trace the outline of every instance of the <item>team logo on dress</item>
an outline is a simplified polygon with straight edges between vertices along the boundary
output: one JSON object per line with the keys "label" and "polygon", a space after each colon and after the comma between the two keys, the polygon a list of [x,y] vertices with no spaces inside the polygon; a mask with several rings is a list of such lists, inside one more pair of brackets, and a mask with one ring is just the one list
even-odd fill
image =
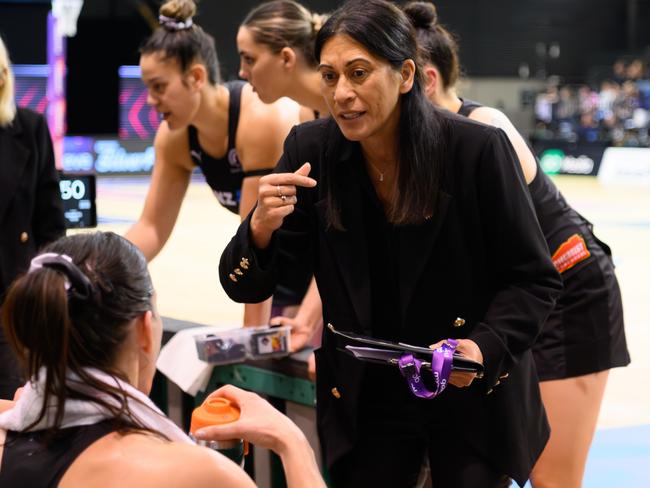
{"label": "team logo on dress", "polygon": [[590,257],[590,253],[582,236],[578,234],[574,234],[570,238],[560,245],[552,256],[553,263],[559,273],[562,273],[576,265],[578,263]]}
{"label": "team logo on dress", "polygon": [[237,153],[235,148],[231,148],[233,149],[230,149],[227,155],[227,159],[229,164],[230,164],[230,172],[233,173],[237,173],[242,171],[242,168],[237,156]]}
{"label": "team logo on dress", "polygon": [[238,195],[234,195],[233,192],[225,191],[216,191],[215,189],[214,193],[216,197],[220,204],[228,208],[232,207],[236,207],[238,204],[238,198],[237,200]]}

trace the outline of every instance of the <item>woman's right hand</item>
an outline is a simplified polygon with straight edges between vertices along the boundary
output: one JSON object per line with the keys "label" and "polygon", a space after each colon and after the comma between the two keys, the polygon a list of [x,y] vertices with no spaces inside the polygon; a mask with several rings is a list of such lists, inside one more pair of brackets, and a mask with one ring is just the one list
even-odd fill
{"label": "woman's right hand", "polygon": [[258,185],[258,196],[257,205],[251,218],[250,228],[253,244],[259,249],[264,249],[268,246],[273,232],[281,226],[285,217],[293,212],[297,201],[297,186],[309,188],[316,187],[317,181],[307,176],[311,169],[311,164],[307,162],[293,173],[273,173],[260,178]]}
{"label": "woman's right hand", "polygon": [[231,423],[205,427],[196,431],[195,436],[199,439],[213,440],[244,439],[254,444],[271,450],[282,456],[293,444],[304,440],[304,436],[297,426],[287,417],[276,409],[260,396],[254,393],[246,391],[231,385],[225,385],[208,396],[225,398],[239,407],[241,413],[239,420]]}
{"label": "woman's right hand", "polygon": [[273,450],[281,458],[288,488],[302,488],[306,486],[313,488],[327,488],[319,471],[314,452],[305,436],[295,423],[277,410],[257,394],[245,391],[231,385],[226,385],[209,395],[228,399],[240,408],[240,418],[235,422],[207,427],[197,430],[194,435],[199,439],[212,440],[245,439],[258,446]]}

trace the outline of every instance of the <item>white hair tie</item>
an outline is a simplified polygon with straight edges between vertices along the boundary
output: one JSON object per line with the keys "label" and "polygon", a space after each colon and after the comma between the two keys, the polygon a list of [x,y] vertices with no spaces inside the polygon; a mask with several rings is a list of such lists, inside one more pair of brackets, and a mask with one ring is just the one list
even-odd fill
{"label": "white hair tie", "polygon": [[168,17],[163,15],[159,15],[159,23],[164,27],[170,30],[177,31],[189,29],[193,25],[193,21],[191,17],[183,21],[177,21],[176,19]]}

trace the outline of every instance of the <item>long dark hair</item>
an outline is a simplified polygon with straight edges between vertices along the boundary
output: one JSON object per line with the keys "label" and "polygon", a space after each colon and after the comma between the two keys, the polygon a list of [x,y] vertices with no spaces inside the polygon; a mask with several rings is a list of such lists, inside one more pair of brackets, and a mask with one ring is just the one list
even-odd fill
{"label": "long dark hair", "polygon": [[[417,224],[436,214],[440,191],[443,151],[442,121],[423,91],[422,72],[417,64],[418,51],[414,28],[409,20],[399,8],[388,2],[380,0],[359,0],[347,3],[334,12],[320,30],[315,42],[315,56],[319,60],[324,44],[335,35],[347,35],[374,55],[385,60],[396,70],[400,70],[406,60],[410,59],[416,62],[416,75],[412,89],[400,97],[400,118],[398,128],[398,173],[396,198],[387,218],[394,224]],[[328,179],[328,219],[331,226],[338,229],[343,229],[340,213],[340,186],[332,179]]]}
{"label": "long dark hair", "polygon": [[161,6],[159,10],[161,22],[161,26],[146,40],[140,48],[140,54],[162,53],[164,59],[173,59],[177,61],[183,74],[193,63],[199,62],[204,65],[208,73],[208,80],[213,85],[217,85],[220,81],[218,60],[214,38],[203,30],[200,26],[193,22],[192,18],[196,12],[196,6],[194,0],[169,0]]}
{"label": "long dark hair", "polygon": [[457,42],[454,37],[445,27],[438,23],[436,7],[430,2],[415,1],[407,4],[402,8],[416,29],[418,42],[422,61],[435,65],[440,73],[445,88],[453,88],[460,76],[460,67]]}
{"label": "long dark hair", "polygon": [[[120,388],[103,383],[87,373],[86,368],[95,368],[109,375],[127,381],[126,377],[113,366],[129,332],[130,321],[152,309],[152,284],[147,268],[146,260],[140,251],[127,240],[111,232],[99,232],[64,237],[46,246],[43,252],[68,255],[72,260],[72,270],[59,266],[45,266],[19,277],[10,288],[3,306],[2,320],[6,338],[15,351],[28,378],[35,379],[44,370],[46,374],[44,386],[44,402],[38,418],[27,430],[40,422],[48,412],[48,405],[55,400],[54,421],[50,431],[57,432],[64,415],[66,400],[81,400],[95,403],[110,412],[115,424],[125,430],[147,430],[130,412],[128,406],[128,394]],[[113,398],[119,406],[109,403],[105,399],[80,392],[67,380],[69,373],[77,375],[82,383]],[[84,280],[89,288],[80,293],[74,283]],[[66,290],[66,281],[73,287]]]}
{"label": "long dark hair", "polygon": [[292,0],[275,0],[262,3],[250,11],[242,23],[242,25],[251,31],[254,42],[267,45],[271,51],[277,54],[285,47],[291,47],[301,53],[309,66],[315,67],[317,63],[314,53],[314,40],[327,16],[310,12],[307,8]]}

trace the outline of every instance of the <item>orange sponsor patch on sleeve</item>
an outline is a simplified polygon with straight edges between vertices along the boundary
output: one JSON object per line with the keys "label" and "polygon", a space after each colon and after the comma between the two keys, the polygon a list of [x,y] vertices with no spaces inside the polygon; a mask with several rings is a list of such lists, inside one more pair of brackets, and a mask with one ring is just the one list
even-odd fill
{"label": "orange sponsor patch on sleeve", "polygon": [[582,236],[578,234],[574,234],[570,238],[560,245],[552,256],[553,263],[559,273],[562,273],[576,265],[578,263],[590,257],[590,253]]}

